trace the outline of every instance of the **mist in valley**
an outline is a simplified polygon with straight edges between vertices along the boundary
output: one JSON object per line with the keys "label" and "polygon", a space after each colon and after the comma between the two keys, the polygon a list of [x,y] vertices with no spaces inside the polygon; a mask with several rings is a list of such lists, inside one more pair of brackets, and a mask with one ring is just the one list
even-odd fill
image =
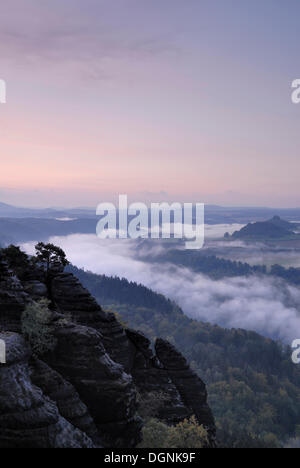
{"label": "mist in valley", "polygon": [[[266,276],[257,276],[228,278],[214,280],[203,274],[195,273],[188,269],[171,264],[161,263],[157,265],[154,260],[163,250],[162,243],[154,241],[144,244],[141,251],[138,241],[128,239],[124,240],[101,240],[93,235],[83,235],[77,234],[63,237],[51,237],[50,241],[64,249],[70,262],[76,266],[95,273],[121,277],[140,283],[166,296],[177,303],[189,317],[199,320],[217,324],[227,328],[242,328],[255,331],[271,338],[281,340],[289,345],[296,338],[297,332],[300,328],[300,290],[280,279]],[[22,245],[23,249],[30,254],[34,253],[34,241]],[[153,263],[143,261],[143,255],[153,255]],[[245,250],[250,258],[252,251],[249,246]]]}

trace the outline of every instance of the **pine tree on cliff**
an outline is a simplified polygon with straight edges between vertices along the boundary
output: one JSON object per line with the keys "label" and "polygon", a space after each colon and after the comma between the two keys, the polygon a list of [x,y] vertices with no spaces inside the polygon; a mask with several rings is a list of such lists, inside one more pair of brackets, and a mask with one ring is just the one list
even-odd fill
{"label": "pine tree on cliff", "polygon": [[35,246],[36,252],[36,257],[39,263],[41,263],[45,268],[46,273],[48,277],[48,275],[50,270],[54,267],[60,266],[63,268],[69,264],[69,261],[67,260],[65,252],[59,247],[49,243],[47,244],[40,242]]}

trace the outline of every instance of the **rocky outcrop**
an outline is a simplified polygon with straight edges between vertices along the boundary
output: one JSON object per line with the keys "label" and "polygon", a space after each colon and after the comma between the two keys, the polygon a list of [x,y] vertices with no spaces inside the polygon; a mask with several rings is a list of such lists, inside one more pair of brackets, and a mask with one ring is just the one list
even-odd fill
{"label": "rocky outcrop", "polygon": [[[20,282],[3,261],[0,267],[0,335],[7,345],[7,363],[0,366],[0,447],[134,447],[140,442],[142,422],[138,415],[137,395],[158,392],[164,395],[163,405],[159,410],[159,418],[171,425],[193,415],[209,430],[211,445],[214,445],[214,421],[208,405],[205,385],[191,370],[183,356],[169,343],[163,340],[157,340],[154,353],[149,340],[140,332],[124,328],[112,313],[105,312],[88,292],[72,274],[62,272],[60,268],[51,271],[51,276],[46,280],[41,270],[36,268],[25,271]],[[52,319],[56,345],[55,349],[39,358],[35,357],[21,335],[21,316],[27,304],[45,297],[51,301]]]}
{"label": "rocky outcrop", "polygon": [[123,328],[116,319],[114,314],[105,312],[91,295],[71,273],[60,273],[55,275],[52,281],[51,286],[52,297],[59,311],[70,318],[73,322],[93,328],[101,332],[103,344],[112,358],[124,366],[125,370],[130,370],[130,354],[129,344],[125,334]]}
{"label": "rocky outcrop", "polygon": [[102,437],[107,445],[130,447],[136,445],[139,441],[140,421],[135,417],[136,409],[136,395],[131,376],[125,373],[123,367],[112,360],[103,346],[100,332],[92,328],[80,325],[70,324],[59,328],[56,334],[57,342],[56,350],[48,359],[48,363],[72,383],[87,406]]}
{"label": "rocky outcrop", "polygon": [[96,426],[85,404],[81,401],[79,396],[73,385],[62,377],[58,372],[51,368],[44,362],[38,359],[32,359],[30,365],[32,383],[41,389],[45,395],[55,402],[61,415],[75,427],[79,429],[90,437],[96,445],[100,446],[101,443]]}
{"label": "rocky outcrop", "polygon": [[158,393],[162,395],[164,399],[163,404],[159,412],[159,418],[170,424],[175,424],[193,415],[191,408],[187,407],[184,403],[179,392],[162,364],[154,354],[151,348],[151,342],[140,332],[130,329],[125,331],[133,346],[133,356],[131,369],[130,371],[133,377],[136,387],[141,395],[152,393]]}
{"label": "rocky outcrop", "polygon": [[57,405],[43,394],[42,390],[32,383],[30,376],[29,363],[30,351],[21,335],[11,333],[0,333],[0,338],[6,342],[6,364],[0,367],[0,448],[64,448],[68,447],[77,448],[90,448],[94,446],[90,438],[84,433],[73,426],[60,415]]}
{"label": "rocky outcrop", "polygon": [[[101,334],[101,341],[114,361],[122,365],[125,371],[131,375],[137,388],[140,393],[153,392],[162,392],[166,397],[163,408],[160,413],[160,418],[171,424],[175,424],[195,414],[199,421],[212,431],[214,427],[214,421],[208,406],[205,386],[201,380],[191,371],[184,358],[166,342],[159,339],[156,346],[159,352],[156,357],[151,349],[151,343],[143,334],[133,330],[124,330],[113,314],[105,313],[88,292],[72,274],[68,273],[57,274],[52,283],[52,292],[54,300],[61,312],[69,314],[72,320],[98,330]],[[174,359],[173,366],[174,374],[170,368],[170,359]],[[199,404],[191,404],[193,398],[197,400]],[[187,388],[192,384],[191,389]],[[164,348],[161,343],[165,343]]]}
{"label": "rocky outcrop", "polygon": [[40,281],[36,280],[30,280],[22,283],[24,288],[24,291],[34,300],[38,300],[40,299],[48,296],[48,292],[46,284]]}
{"label": "rocky outcrop", "polygon": [[165,340],[157,339],[155,345],[156,356],[151,349],[151,342],[141,333],[134,330],[126,330],[127,335],[134,345],[135,355],[132,365],[131,371],[136,385],[141,393],[158,392],[162,393],[165,398],[164,402],[159,414],[159,418],[170,424],[175,424],[185,419],[195,415],[199,423],[203,425],[208,431],[211,444],[214,445],[215,437],[215,425],[212,413],[207,403],[207,394],[205,385],[201,380],[190,368],[182,354],[177,351],[175,347]]}
{"label": "rocky outcrop", "polygon": [[96,301],[81,284],[78,279],[74,277],[71,273],[59,273],[53,276],[51,283],[51,296],[58,310],[62,312],[65,316],[69,316],[71,320],[76,323],[85,325],[92,328],[98,328],[100,322],[105,318],[105,314]]}
{"label": "rocky outcrop", "polygon": [[9,270],[5,262],[0,260],[0,330],[5,331],[21,332],[21,316],[24,309],[28,297],[25,293],[21,283],[11,270]]}
{"label": "rocky outcrop", "polygon": [[215,434],[215,425],[212,413],[207,403],[207,393],[205,384],[202,381],[190,368],[182,354],[178,352],[176,348],[166,340],[157,339],[155,346],[156,353],[165,370],[176,387],[184,403],[196,417],[199,423],[208,429],[212,440],[214,440]]}

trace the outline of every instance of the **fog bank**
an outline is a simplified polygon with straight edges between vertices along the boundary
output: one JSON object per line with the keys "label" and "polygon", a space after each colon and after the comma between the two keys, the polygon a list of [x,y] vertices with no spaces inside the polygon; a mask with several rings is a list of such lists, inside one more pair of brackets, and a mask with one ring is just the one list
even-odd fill
{"label": "fog bank", "polygon": [[[186,315],[199,320],[215,323],[228,328],[243,328],[256,331],[271,338],[280,339],[290,344],[292,340],[299,338],[300,328],[300,290],[276,278],[254,276],[250,277],[227,278],[216,281],[201,274],[196,274],[185,268],[180,268],[173,265],[163,264],[156,265],[143,262],[135,253],[136,242],[132,240],[101,240],[92,235],[73,235],[65,237],[54,237],[49,240],[64,249],[68,258],[74,265],[96,273],[124,277],[131,281],[141,283],[150,288],[165,295],[178,303]],[[28,243],[22,246],[29,254],[34,252],[34,243]]]}

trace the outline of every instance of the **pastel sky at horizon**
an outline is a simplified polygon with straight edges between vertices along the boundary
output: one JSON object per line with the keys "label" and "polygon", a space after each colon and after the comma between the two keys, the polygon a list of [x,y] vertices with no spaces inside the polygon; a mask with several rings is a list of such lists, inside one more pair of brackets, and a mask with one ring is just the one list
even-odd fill
{"label": "pastel sky at horizon", "polygon": [[225,205],[300,207],[300,170],[299,143],[300,106],[291,103],[291,82],[300,76],[299,51],[299,30],[300,2],[295,0],[120,0],[11,0],[0,7],[0,78],[7,82],[7,105],[0,104],[0,201],[21,206],[94,206],[121,193],[142,201],[195,201]]}

